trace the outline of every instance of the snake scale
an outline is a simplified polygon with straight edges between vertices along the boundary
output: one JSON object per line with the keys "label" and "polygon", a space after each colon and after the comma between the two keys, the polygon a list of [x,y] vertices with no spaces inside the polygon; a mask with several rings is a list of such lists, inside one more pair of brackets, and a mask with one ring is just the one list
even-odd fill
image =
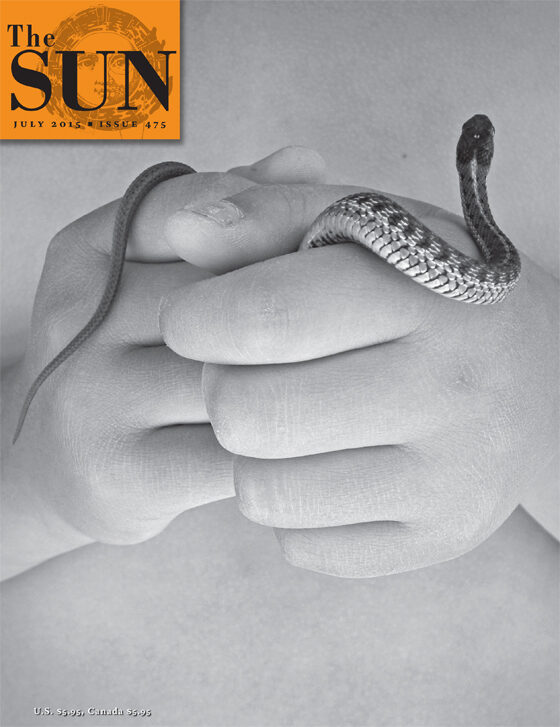
{"label": "snake scale", "polygon": [[[465,122],[457,145],[456,160],[464,218],[469,231],[483,258],[479,261],[460,252],[437,235],[390,198],[375,192],[352,194],[337,201],[322,212],[312,225],[299,248],[306,249],[352,241],[371,251],[417,282],[444,296],[469,303],[488,304],[500,302],[511,291],[519,278],[521,266],[517,250],[495,222],[489,206],[486,179],[493,155],[494,128],[487,116],[478,114]],[[124,264],[128,236],[133,216],[147,193],[163,180],[195,172],[190,166],[177,162],[163,162],[147,169],[131,183],[120,203],[114,225],[109,274],[101,301],[87,324],[39,374],[26,395],[13,440],[14,444],[22,429],[30,404],[44,381],[86,341],[102,324],[116,298]]]}

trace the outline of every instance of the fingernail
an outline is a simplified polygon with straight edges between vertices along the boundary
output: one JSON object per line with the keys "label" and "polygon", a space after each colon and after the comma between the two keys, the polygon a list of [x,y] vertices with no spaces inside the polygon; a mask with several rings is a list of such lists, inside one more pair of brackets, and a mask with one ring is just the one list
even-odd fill
{"label": "fingernail", "polygon": [[233,203],[228,200],[221,200],[217,202],[205,204],[199,207],[193,207],[185,206],[184,210],[189,213],[197,214],[210,220],[218,224],[223,227],[231,227],[244,217],[243,211]]}

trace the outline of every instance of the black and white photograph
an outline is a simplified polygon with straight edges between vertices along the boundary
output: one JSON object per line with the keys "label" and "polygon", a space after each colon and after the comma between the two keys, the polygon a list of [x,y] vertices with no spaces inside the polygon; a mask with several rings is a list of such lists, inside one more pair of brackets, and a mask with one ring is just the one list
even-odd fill
{"label": "black and white photograph", "polygon": [[2,403],[0,727],[560,727],[560,469],[559,465],[560,3],[555,0],[0,0],[0,179]]}

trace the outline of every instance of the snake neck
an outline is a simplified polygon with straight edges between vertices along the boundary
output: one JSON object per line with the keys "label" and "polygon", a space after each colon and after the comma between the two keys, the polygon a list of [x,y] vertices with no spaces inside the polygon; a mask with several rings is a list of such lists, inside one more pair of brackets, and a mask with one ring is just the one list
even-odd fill
{"label": "snake neck", "polygon": [[506,269],[516,268],[519,264],[517,252],[511,242],[498,226],[494,219],[489,206],[486,179],[489,169],[489,164],[480,161],[478,154],[473,154],[465,164],[458,164],[460,183],[460,191],[464,217],[470,233],[488,265]]}

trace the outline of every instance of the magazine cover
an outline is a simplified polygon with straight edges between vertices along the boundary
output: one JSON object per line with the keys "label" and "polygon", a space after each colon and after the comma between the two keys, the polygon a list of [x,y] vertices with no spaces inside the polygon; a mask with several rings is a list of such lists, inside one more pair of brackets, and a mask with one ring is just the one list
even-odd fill
{"label": "magazine cover", "polygon": [[6,727],[557,727],[560,723],[558,317],[560,5],[548,0],[0,0],[0,151],[2,274],[1,726]]}

